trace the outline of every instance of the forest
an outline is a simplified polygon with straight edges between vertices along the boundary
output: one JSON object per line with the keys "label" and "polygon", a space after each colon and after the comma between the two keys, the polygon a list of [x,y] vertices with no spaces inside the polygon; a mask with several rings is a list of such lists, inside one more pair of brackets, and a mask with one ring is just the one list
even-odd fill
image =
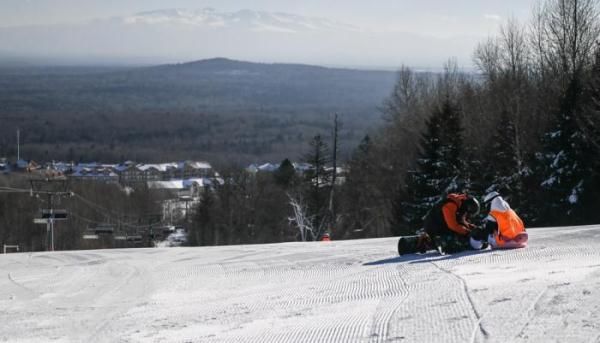
{"label": "forest", "polygon": [[[337,186],[324,167],[336,162],[337,142],[316,136],[306,150],[304,160],[315,165],[313,172],[301,179],[281,177],[288,174],[284,162],[277,173],[249,180],[242,179],[231,182],[214,194],[209,194],[196,211],[193,244],[219,244],[279,240],[279,228],[289,225],[301,232],[303,227],[318,236],[326,231],[336,239],[412,234],[421,227],[423,217],[435,202],[452,192],[467,192],[480,198],[492,189],[504,195],[529,227],[591,224],[600,222],[598,199],[600,195],[600,27],[598,5],[594,0],[548,0],[537,7],[530,22],[523,24],[512,18],[503,24],[499,34],[480,43],[472,54],[478,70],[477,75],[462,73],[451,58],[440,75],[420,74],[405,66],[400,70],[392,93],[382,106],[385,123],[379,131],[364,137],[345,164],[348,171],[343,185]],[[302,213],[303,225],[299,225],[297,208]]]}
{"label": "forest", "polygon": [[[363,137],[348,156],[340,154],[347,118],[328,117],[322,130],[303,137],[301,153],[289,153],[276,172],[251,174],[236,165],[222,170],[224,184],[202,194],[202,200],[184,224],[190,229],[190,245],[212,245],[277,242],[293,240],[317,240],[326,232],[334,239],[346,239],[411,234],[420,228],[423,215],[448,192],[466,192],[481,197],[491,189],[503,193],[528,227],[596,224],[600,222],[598,199],[600,195],[600,28],[598,4],[595,0],[547,0],[538,6],[529,22],[523,24],[512,18],[503,24],[499,34],[480,43],[472,54],[478,73],[463,73],[451,58],[440,74],[422,74],[403,66],[398,72],[390,96],[380,105],[384,124]],[[19,236],[9,223],[17,206],[28,207],[24,194],[22,204],[0,192],[0,238]],[[143,190],[139,190],[134,211],[141,217],[155,201]],[[313,165],[312,171],[300,175],[295,172],[290,161],[299,158]],[[108,207],[117,206],[118,202],[96,191],[96,202]],[[338,175],[334,172],[340,165],[345,169],[344,182],[337,182]],[[121,191],[114,194],[124,203],[133,204]],[[81,248],[75,240],[61,246],[66,249]],[[90,214],[94,220],[100,220],[102,213]],[[81,229],[73,225],[73,233]]]}
{"label": "forest", "polygon": [[260,64],[217,58],[195,62],[149,67],[28,67],[0,67],[0,157],[16,156],[16,130],[21,129],[23,158],[39,161],[56,160],[118,162],[128,160],[151,162],[188,159],[207,160],[213,163],[231,161],[240,165],[249,163],[282,160],[292,152],[300,156],[302,144],[315,134],[329,132],[330,119],[336,113],[343,117],[345,124],[340,133],[346,152],[360,141],[365,133],[381,124],[378,108],[394,85],[395,72],[327,68],[292,64]]}

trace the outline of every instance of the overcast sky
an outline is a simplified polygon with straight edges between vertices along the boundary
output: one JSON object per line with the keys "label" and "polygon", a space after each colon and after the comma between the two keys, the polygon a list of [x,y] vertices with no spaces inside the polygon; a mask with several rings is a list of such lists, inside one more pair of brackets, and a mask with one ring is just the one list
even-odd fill
{"label": "overcast sky", "polygon": [[[0,28],[89,22],[94,19],[128,16],[139,12],[173,8],[196,9],[211,7],[218,11],[233,12],[245,9],[275,12],[284,12],[305,16],[325,18],[371,31],[407,33],[424,37],[422,43],[417,42],[408,47],[403,47],[406,53],[388,52],[385,45],[379,47],[382,56],[386,56],[393,61],[409,61],[414,64],[420,60],[419,53],[426,57],[436,54],[435,64],[451,55],[462,57],[462,61],[467,64],[472,50],[477,41],[496,33],[500,24],[507,18],[512,16],[525,23],[529,18],[532,6],[536,0],[369,0],[195,0],[0,0]],[[372,63],[339,58],[302,58],[295,60],[284,57],[285,61],[316,63],[390,65],[383,57],[374,58]],[[443,39],[449,46],[439,47],[440,51],[422,52],[412,51],[420,45],[435,45],[435,39]],[[248,56],[239,54],[230,56],[223,52],[225,56],[235,58],[251,58],[255,60],[267,60],[264,56]],[[18,49],[13,47],[20,44],[7,45],[4,41],[4,50],[19,53]],[[24,45],[29,41],[33,45],[39,44],[28,36],[22,39]],[[191,54],[180,58],[208,57]],[[111,47],[107,43],[105,51],[111,51]],[[278,46],[279,51],[284,47]]]}
{"label": "overcast sky", "polygon": [[471,34],[486,35],[497,28],[497,21],[508,16],[527,19],[534,0],[373,0],[303,0],[299,1],[279,0],[254,0],[250,1],[238,0],[155,0],[1,0],[0,5],[0,26],[13,26],[78,22],[92,19],[127,15],[142,11],[170,8],[197,8],[212,7],[220,11],[231,11],[246,9],[288,12],[303,15],[323,17],[373,29],[390,30],[397,30],[442,36]]}

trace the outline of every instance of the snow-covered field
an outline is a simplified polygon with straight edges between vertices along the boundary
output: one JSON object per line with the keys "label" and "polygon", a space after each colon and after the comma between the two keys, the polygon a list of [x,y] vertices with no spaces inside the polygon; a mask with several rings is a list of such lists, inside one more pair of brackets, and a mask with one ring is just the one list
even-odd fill
{"label": "snow-covered field", "polygon": [[433,254],[420,256],[396,257],[396,238],[330,242],[196,248],[170,248],[90,251],[0,255],[0,341],[147,342],[458,342],[482,341],[503,342],[600,342],[600,226],[530,230],[530,247],[522,250],[473,252],[444,257]]}

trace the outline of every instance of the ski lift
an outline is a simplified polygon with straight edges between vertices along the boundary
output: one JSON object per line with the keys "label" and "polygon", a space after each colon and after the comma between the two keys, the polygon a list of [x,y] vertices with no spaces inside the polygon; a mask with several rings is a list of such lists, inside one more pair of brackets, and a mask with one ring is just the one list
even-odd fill
{"label": "ski lift", "polygon": [[62,220],[66,220],[68,217],[67,211],[63,209],[42,209],[41,212],[40,218],[45,219],[51,219],[55,221]]}
{"label": "ski lift", "polygon": [[136,243],[141,243],[142,241],[142,236],[140,235],[127,235],[125,240]]}
{"label": "ski lift", "polygon": [[94,231],[96,235],[101,234],[113,234],[114,232],[114,226],[110,224],[98,224],[94,229]]}
{"label": "ski lift", "polygon": [[162,227],[162,231],[164,235],[168,235],[176,231],[174,226],[164,226],[166,227]]}
{"label": "ski lift", "polygon": [[99,239],[99,235],[95,234],[95,232],[88,229],[82,236],[83,239],[86,240],[97,240]]}

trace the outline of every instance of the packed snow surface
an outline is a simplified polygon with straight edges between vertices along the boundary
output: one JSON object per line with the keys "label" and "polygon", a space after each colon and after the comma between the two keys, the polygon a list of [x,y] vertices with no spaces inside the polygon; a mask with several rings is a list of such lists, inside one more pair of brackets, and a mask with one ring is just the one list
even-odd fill
{"label": "packed snow surface", "polygon": [[589,227],[530,229],[530,247],[518,250],[470,252],[449,256],[432,254],[396,257],[396,238],[343,241],[242,246],[86,251],[0,255],[0,341],[139,342],[464,342],[480,341],[501,342],[598,342],[600,338],[600,226]]}

